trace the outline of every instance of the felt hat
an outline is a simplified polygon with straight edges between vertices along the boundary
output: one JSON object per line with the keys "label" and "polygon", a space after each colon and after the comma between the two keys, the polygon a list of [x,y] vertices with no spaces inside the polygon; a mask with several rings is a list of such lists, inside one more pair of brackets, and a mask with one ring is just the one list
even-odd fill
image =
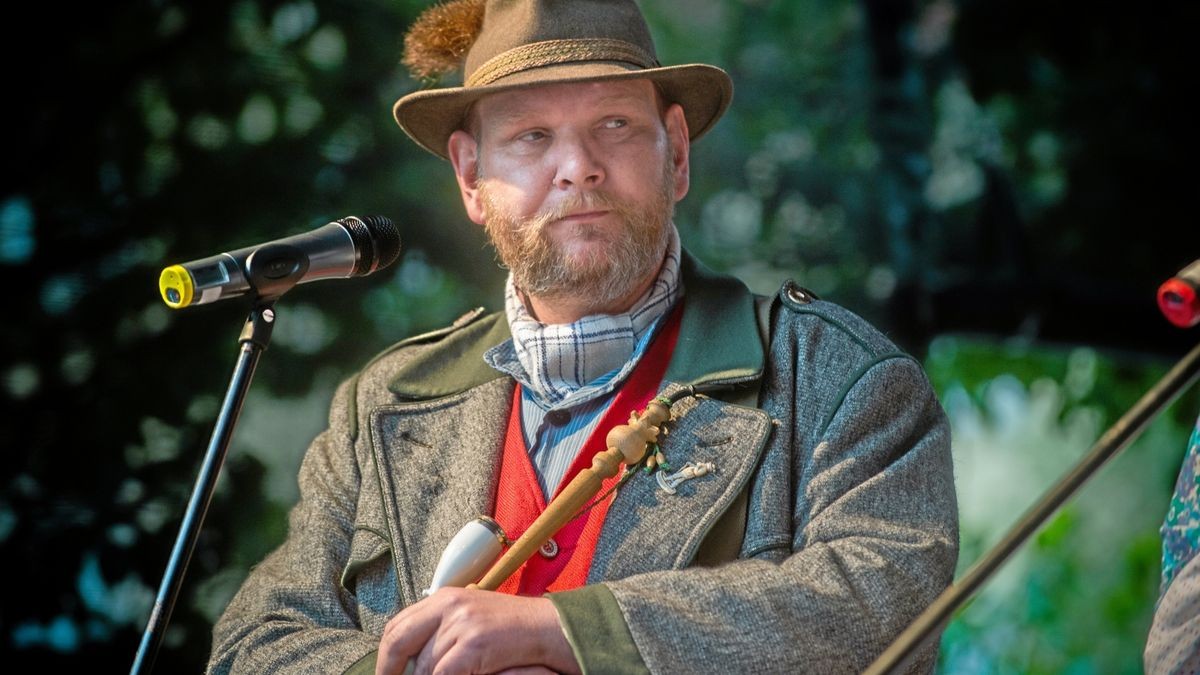
{"label": "felt hat", "polygon": [[405,40],[405,63],[416,77],[428,78],[462,69],[463,86],[418,90],[399,99],[392,110],[399,125],[415,142],[436,155],[447,158],[447,141],[454,131],[464,127],[466,113],[474,102],[487,94],[556,83],[648,79],[657,85],[669,103],[679,103],[684,111],[692,141],[710,129],[727,108],[732,98],[732,83],[726,71],[703,63],[664,67],[658,62],[648,27],[634,0],[456,0],[430,8],[414,23]]}

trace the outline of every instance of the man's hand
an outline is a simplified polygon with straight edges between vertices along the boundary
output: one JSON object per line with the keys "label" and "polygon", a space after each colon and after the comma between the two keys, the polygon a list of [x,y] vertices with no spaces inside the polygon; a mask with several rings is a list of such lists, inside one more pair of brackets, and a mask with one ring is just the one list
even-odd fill
{"label": "man's hand", "polygon": [[492,673],[529,666],[541,666],[557,672],[578,673],[579,667],[560,625],[556,611],[549,599],[514,596],[487,591],[445,587],[424,600],[404,609],[387,623],[380,643],[375,675],[401,675],[409,658],[415,659],[415,673]]}

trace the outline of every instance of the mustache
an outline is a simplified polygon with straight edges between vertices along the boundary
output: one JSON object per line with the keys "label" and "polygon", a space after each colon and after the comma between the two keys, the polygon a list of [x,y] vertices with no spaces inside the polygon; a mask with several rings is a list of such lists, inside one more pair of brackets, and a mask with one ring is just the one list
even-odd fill
{"label": "mustache", "polygon": [[576,192],[565,198],[550,210],[536,215],[528,219],[523,223],[522,230],[539,232],[553,222],[579,212],[602,210],[612,211],[624,216],[632,215],[633,210],[626,202],[604,191],[590,191],[588,192]]}

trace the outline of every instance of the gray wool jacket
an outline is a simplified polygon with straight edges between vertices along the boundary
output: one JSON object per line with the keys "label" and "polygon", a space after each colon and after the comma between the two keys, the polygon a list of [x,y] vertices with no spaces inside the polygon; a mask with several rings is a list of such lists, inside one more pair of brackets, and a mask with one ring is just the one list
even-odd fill
{"label": "gray wool jacket", "polygon": [[[685,302],[679,339],[662,386],[667,394],[692,383],[710,394],[677,402],[663,450],[671,463],[712,462],[717,469],[666,494],[651,477],[638,474],[616,493],[599,538],[586,587],[551,595],[584,672],[859,672],[952,580],[958,549],[957,514],[947,420],[919,364],[856,315],[785,286],[771,305],[769,349],[763,352],[752,294],[737,280],[714,275],[684,255]],[[446,329],[402,342],[384,353],[339,388],[332,405],[329,428],[313,441],[299,473],[301,500],[291,513],[288,539],[252,572],[214,628],[210,672],[372,672],[379,636],[391,615],[420,599],[446,543],[471,517],[492,512],[502,440],[514,389],[512,379],[485,365],[481,354],[510,336],[504,315],[475,312]],[[929,670],[937,654],[934,644],[917,660],[914,670]],[[713,541],[709,533],[743,532],[741,542]],[[752,400],[757,390],[757,408],[725,401]]]}

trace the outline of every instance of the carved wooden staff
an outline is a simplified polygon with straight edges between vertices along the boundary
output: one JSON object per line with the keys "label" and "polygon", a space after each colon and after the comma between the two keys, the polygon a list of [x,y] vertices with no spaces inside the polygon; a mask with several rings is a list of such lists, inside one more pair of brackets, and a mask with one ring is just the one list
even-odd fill
{"label": "carved wooden staff", "polygon": [[650,445],[656,442],[662,424],[670,419],[670,404],[654,398],[640,416],[635,412],[631,413],[629,424],[614,427],[606,437],[607,450],[595,454],[591,467],[582,470],[547,507],[544,511],[477,583],[467,587],[494,591],[514,573],[550,538],[579,514],[580,509],[599,493],[605,480],[616,475],[622,462],[631,466],[641,462],[646,456]]}

